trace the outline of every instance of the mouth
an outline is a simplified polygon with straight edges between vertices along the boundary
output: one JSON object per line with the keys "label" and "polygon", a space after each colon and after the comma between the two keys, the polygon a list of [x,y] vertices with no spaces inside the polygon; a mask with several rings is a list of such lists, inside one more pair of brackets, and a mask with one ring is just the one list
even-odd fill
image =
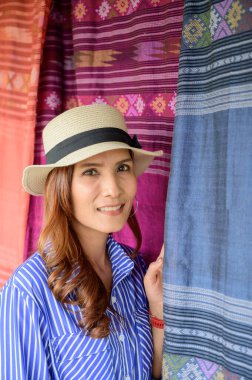
{"label": "mouth", "polygon": [[105,206],[97,208],[98,211],[104,214],[109,215],[119,215],[122,211],[125,204],[117,204],[119,205],[111,206]]}

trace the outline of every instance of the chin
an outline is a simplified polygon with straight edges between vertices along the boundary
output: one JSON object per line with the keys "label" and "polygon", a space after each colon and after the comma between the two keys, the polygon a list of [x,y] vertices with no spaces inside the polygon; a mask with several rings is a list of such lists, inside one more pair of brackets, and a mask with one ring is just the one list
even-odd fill
{"label": "chin", "polygon": [[111,229],[110,233],[114,233],[119,232],[122,230],[125,225],[125,223],[122,227],[118,227],[118,228]]}
{"label": "chin", "polygon": [[111,226],[109,227],[108,225],[108,229],[105,229],[107,230],[103,232],[110,233],[115,233],[121,231],[126,224],[126,221],[125,223],[119,224],[115,226]]}

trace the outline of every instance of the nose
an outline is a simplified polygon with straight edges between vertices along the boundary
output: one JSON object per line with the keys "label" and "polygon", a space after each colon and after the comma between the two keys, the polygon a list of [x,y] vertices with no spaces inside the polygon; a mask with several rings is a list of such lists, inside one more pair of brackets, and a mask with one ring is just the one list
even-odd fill
{"label": "nose", "polygon": [[103,194],[105,197],[118,198],[121,193],[121,189],[119,181],[115,173],[108,173],[103,179]]}

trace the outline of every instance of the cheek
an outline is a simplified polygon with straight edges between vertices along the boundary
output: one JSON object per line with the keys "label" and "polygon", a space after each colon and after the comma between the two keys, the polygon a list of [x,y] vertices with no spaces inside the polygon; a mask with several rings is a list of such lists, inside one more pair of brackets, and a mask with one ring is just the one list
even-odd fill
{"label": "cheek", "polygon": [[129,197],[133,199],[134,199],[137,191],[137,180],[135,176],[132,176],[132,177],[128,183],[126,187],[126,188],[128,191]]}
{"label": "cheek", "polygon": [[71,193],[72,203],[74,211],[74,212],[77,211],[78,213],[78,207],[81,205],[91,205],[92,200],[95,195],[95,188],[92,186],[88,186],[86,183],[84,187],[83,184],[76,182],[72,186]]}

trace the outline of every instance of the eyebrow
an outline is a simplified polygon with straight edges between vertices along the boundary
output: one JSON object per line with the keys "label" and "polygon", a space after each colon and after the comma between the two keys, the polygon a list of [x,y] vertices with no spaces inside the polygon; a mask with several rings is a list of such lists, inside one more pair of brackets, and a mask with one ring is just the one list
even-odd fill
{"label": "eyebrow", "polygon": [[[101,167],[105,165],[101,163],[97,163],[87,162],[85,163],[83,163],[79,165],[80,168],[89,167]],[[132,158],[126,158],[128,159],[124,159],[120,161],[115,164],[116,165],[122,164],[128,162],[133,162]]]}

